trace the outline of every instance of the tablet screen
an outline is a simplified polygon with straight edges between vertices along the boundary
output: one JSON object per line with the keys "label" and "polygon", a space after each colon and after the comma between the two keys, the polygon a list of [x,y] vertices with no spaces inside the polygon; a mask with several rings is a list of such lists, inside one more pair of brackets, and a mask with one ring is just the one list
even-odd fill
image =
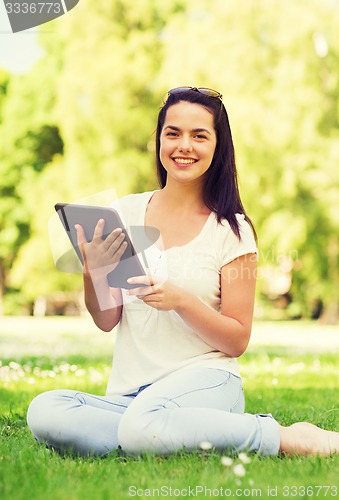
{"label": "tablet screen", "polygon": [[[147,274],[138,256],[137,252],[143,256],[144,250],[155,242],[159,237],[159,231],[155,228],[145,228],[141,226],[135,226],[133,239],[133,243],[116,210],[114,208],[72,204],[58,203],[55,207],[64,228],[80,261],[83,265],[83,260],[81,252],[77,244],[77,236],[75,228],[75,224],[80,224],[84,229],[87,241],[92,241],[95,228],[100,218],[105,220],[103,236],[104,239],[115,229],[119,227],[123,229],[127,243],[127,247],[117,267],[112,272],[108,274],[108,282],[110,286],[118,288],[132,288],[140,285],[132,285],[127,283],[127,279],[134,276],[139,276]],[[62,266],[70,260],[69,255],[62,255],[63,262],[57,263],[57,267]]]}

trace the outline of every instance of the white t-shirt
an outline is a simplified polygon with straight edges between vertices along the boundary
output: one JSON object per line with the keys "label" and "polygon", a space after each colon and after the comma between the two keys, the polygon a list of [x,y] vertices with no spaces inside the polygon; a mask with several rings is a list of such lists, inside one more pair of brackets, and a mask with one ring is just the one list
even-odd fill
{"label": "white t-shirt", "polygon": [[[107,394],[129,394],[135,392],[142,386],[153,383],[172,372],[198,366],[223,369],[239,376],[237,359],[228,357],[205,342],[187,325],[175,311],[159,311],[136,298],[130,298],[122,289],[124,305],[121,319],[116,328],[117,333],[114,351],[113,366],[107,388]],[[156,243],[144,251],[147,261],[147,266],[151,274],[160,276],[189,291],[210,307],[220,311],[220,273],[223,266],[240,256],[257,251],[255,240],[250,226],[244,219],[244,215],[238,213],[237,218],[240,226],[241,240],[235,235],[226,220],[219,224],[213,211],[198,235],[187,244],[162,251]],[[127,228],[133,226],[143,226],[148,202],[155,191],[138,194],[128,195],[114,204]],[[139,255],[141,262],[145,264],[143,258]]]}

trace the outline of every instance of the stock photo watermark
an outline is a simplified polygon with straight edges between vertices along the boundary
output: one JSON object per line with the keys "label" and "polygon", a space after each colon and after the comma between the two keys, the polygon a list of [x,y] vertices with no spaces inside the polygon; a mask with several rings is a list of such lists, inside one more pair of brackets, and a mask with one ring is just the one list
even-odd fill
{"label": "stock photo watermark", "polygon": [[3,0],[7,14],[13,33],[20,32],[46,23],[64,15],[75,7],[79,2],[79,0],[54,0],[50,2],[41,1],[9,0]]}
{"label": "stock photo watermark", "polygon": [[293,497],[308,498],[322,498],[326,497],[331,498],[336,498],[338,494],[338,487],[334,485],[289,485],[281,486],[269,485],[265,488],[246,487],[240,488],[230,488],[226,487],[210,488],[204,485],[189,486],[181,488],[176,488],[169,485],[163,485],[158,488],[142,488],[135,485],[131,485],[128,490],[128,497],[151,497],[155,498],[164,497],[184,498],[189,497],[206,497],[210,498],[217,497],[230,498],[234,497],[243,498],[266,498],[270,497],[275,498],[289,498]]}

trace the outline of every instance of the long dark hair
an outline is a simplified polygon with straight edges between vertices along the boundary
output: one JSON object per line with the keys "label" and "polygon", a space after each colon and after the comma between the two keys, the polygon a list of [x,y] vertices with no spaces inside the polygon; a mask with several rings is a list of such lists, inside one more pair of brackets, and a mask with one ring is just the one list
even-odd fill
{"label": "long dark hair", "polygon": [[235,213],[244,214],[246,221],[251,225],[255,238],[256,234],[253,224],[246,213],[240,198],[233,141],[227,113],[223,104],[219,98],[208,96],[197,91],[188,89],[181,92],[170,94],[166,102],[159,112],[156,133],[156,164],[159,183],[162,189],[166,184],[167,173],[160,160],[160,138],[166,116],[167,111],[169,107],[181,101],[185,101],[202,105],[214,116],[214,126],[217,138],[217,143],[212,162],[207,172],[203,195],[206,206],[215,213],[219,224],[224,217],[229,223],[233,231],[240,240],[239,226]]}

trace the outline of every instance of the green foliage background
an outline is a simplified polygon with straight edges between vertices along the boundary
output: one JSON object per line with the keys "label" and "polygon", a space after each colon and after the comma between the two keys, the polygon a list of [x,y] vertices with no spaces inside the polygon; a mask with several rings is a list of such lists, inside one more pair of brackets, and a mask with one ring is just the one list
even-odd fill
{"label": "green foliage background", "polygon": [[[261,277],[258,281],[258,298],[279,301],[283,293],[285,310],[290,317],[313,316],[316,304],[322,304],[324,316],[333,321],[338,318],[339,140],[339,0],[238,0],[167,0],[163,2],[151,0],[103,0],[99,2],[82,0],[72,12],[49,24],[50,33],[40,32],[40,43],[46,54],[25,75],[13,75],[0,70],[0,273],[5,312],[19,313],[39,296],[53,296],[57,291],[75,292],[81,289],[81,276],[65,274],[56,269],[51,252],[47,228],[56,201],[72,201],[112,189],[117,196],[157,188],[154,167],[154,133],[156,117],[167,88],[185,85],[208,86],[220,90],[229,114],[236,148],[242,198],[259,234]],[[277,279],[293,277],[287,293],[269,285],[277,272]]]}

